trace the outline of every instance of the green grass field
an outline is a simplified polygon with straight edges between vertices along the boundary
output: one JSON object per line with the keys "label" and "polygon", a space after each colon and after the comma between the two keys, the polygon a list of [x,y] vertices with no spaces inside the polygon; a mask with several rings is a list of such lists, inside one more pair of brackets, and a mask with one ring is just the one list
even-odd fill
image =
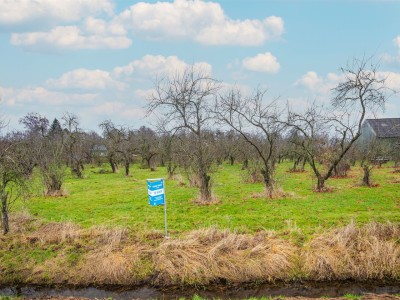
{"label": "green grass field", "polygon": [[[394,173],[390,163],[373,171],[373,180],[379,185],[373,188],[357,186],[362,176],[360,167],[353,167],[347,179],[332,178],[328,180],[327,185],[334,188],[333,192],[325,193],[317,193],[312,190],[313,176],[309,170],[303,173],[288,173],[289,163],[279,164],[276,176],[278,183],[290,196],[282,199],[269,199],[258,196],[263,190],[263,184],[244,183],[242,177],[243,172],[238,165],[231,166],[226,164],[220,166],[213,175],[213,192],[220,201],[216,204],[202,206],[192,202],[197,196],[197,188],[180,185],[178,181],[166,180],[166,190],[168,210],[168,225],[172,234],[210,226],[233,229],[242,232],[253,232],[263,229],[277,230],[282,232],[296,228],[300,229],[305,235],[348,224],[352,219],[358,223],[366,223],[372,221],[400,221],[400,173]],[[166,170],[161,167],[152,172],[135,165],[131,171],[132,177],[125,177],[123,172],[100,174],[97,167],[86,167],[84,179],[78,179],[68,176],[65,183],[68,197],[50,197],[36,196],[26,201],[24,205],[30,213],[46,221],[71,221],[86,227],[101,225],[109,227],[127,227],[135,231],[143,231],[164,230],[163,206],[152,207],[148,204],[146,178],[166,177]]]}

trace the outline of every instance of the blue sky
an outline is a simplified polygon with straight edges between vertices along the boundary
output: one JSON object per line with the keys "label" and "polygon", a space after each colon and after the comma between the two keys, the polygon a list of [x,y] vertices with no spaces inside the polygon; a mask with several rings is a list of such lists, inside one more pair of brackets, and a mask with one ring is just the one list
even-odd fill
{"label": "blue sky", "polygon": [[[391,88],[400,90],[400,1],[323,0],[317,1],[290,0],[270,1],[229,0],[217,1],[149,1],[145,2],[108,0],[0,0],[0,115],[9,122],[10,129],[19,128],[18,119],[30,112],[37,112],[51,119],[61,117],[64,112],[76,113],[80,118],[82,128],[97,130],[100,122],[110,119],[117,124],[133,126],[149,125],[149,119],[145,117],[146,94],[151,93],[155,77],[180,72],[186,65],[195,64],[228,86],[235,85],[250,93],[256,86],[268,89],[267,98],[279,98],[301,108],[310,102],[329,103],[329,90],[341,80],[339,68],[355,58],[373,55],[375,60],[380,62],[380,70]],[[389,98],[386,109],[380,116],[400,118],[400,96]]]}

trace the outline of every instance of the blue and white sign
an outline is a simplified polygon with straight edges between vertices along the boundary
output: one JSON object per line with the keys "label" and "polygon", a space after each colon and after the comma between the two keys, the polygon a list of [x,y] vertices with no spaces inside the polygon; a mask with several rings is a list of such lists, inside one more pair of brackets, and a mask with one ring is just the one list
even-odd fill
{"label": "blue and white sign", "polygon": [[162,179],[148,179],[147,182],[148,190],[149,204],[153,206],[162,205],[166,204],[165,203],[165,197],[164,180]]}

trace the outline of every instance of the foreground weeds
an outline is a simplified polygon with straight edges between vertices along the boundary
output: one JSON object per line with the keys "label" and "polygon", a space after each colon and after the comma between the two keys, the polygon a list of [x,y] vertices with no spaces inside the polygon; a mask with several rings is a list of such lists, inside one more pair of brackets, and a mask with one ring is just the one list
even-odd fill
{"label": "foreground weeds", "polygon": [[350,223],[349,225],[318,236],[305,246],[302,252],[304,268],[307,277],[316,280],[369,280],[398,279],[400,274],[400,247],[399,243],[400,235],[400,229],[399,224],[391,224],[370,223],[358,228],[354,223]]}
{"label": "foreground weeds", "polygon": [[296,237],[281,236],[277,233],[270,231],[263,231],[253,234],[246,234],[212,228],[196,230],[170,239],[164,239],[160,233],[154,231],[139,235],[122,228],[93,227],[89,229],[84,229],[74,223],[42,223],[24,212],[12,220],[14,231],[10,235],[0,237],[0,285],[25,284],[120,285],[135,285],[144,283],[161,286],[174,285],[204,285],[215,283],[273,282],[278,281],[311,280],[321,281],[336,280],[398,280],[400,275],[400,225],[392,223],[372,223],[359,227],[354,223],[312,237],[306,242],[299,243]]}
{"label": "foreground weeds", "polygon": [[295,261],[298,255],[296,248],[288,242],[281,239],[268,232],[262,232],[255,235],[249,235],[233,233],[228,230],[218,230],[214,228],[193,231],[183,238],[162,242],[154,254],[154,259],[157,276],[155,282],[159,284],[207,284],[221,280],[233,283],[284,280],[290,279],[291,275],[295,273]]}

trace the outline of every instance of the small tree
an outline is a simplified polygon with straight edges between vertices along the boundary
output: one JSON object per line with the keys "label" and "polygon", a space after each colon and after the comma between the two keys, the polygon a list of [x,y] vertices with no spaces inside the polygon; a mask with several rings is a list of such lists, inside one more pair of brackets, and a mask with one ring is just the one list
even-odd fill
{"label": "small tree", "polygon": [[79,178],[83,178],[84,162],[85,157],[84,148],[84,141],[85,133],[79,129],[79,120],[77,116],[73,114],[67,112],[62,116],[64,126],[65,126],[63,142],[65,146],[65,152],[67,156],[67,164],[71,167],[72,173],[76,175]]}
{"label": "small tree", "polygon": [[40,154],[40,157],[38,161],[39,169],[42,176],[44,185],[46,189],[45,194],[48,196],[60,196],[64,193],[63,189],[63,185],[66,173],[66,168],[64,162],[64,149],[63,136],[53,135],[46,137],[43,141],[43,143]]}
{"label": "small tree", "polygon": [[159,109],[169,127],[171,132],[177,131],[186,132],[192,140],[193,151],[187,161],[198,176],[200,183],[200,196],[202,201],[209,202],[212,200],[211,183],[209,174],[213,159],[209,154],[210,147],[207,143],[207,139],[206,134],[212,122],[211,103],[219,89],[219,83],[206,74],[196,70],[192,67],[187,69],[182,73],[169,78],[164,78],[155,83],[155,92],[149,97],[148,112],[154,112]]}
{"label": "small tree", "polygon": [[279,138],[279,133],[282,129],[283,125],[277,121],[277,109],[275,103],[264,104],[263,101],[264,92],[258,91],[252,96],[247,98],[243,97],[239,91],[235,90],[231,90],[227,95],[221,96],[216,105],[215,113],[220,121],[229,126],[236,132],[241,135],[246,142],[251,146],[257,155],[258,160],[260,160],[262,166],[260,170],[262,175],[267,194],[270,198],[274,196],[274,174],[277,155],[277,146]]}
{"label": "small tree", "polygon": [[150,128],[145,126],[142,126],[135,132],[136,136],[136,142],[139,153],[142,159],[142,167],[148,169],[155,169],[154,162],[155,159],[158,154],[158,137],[156,132]]}

